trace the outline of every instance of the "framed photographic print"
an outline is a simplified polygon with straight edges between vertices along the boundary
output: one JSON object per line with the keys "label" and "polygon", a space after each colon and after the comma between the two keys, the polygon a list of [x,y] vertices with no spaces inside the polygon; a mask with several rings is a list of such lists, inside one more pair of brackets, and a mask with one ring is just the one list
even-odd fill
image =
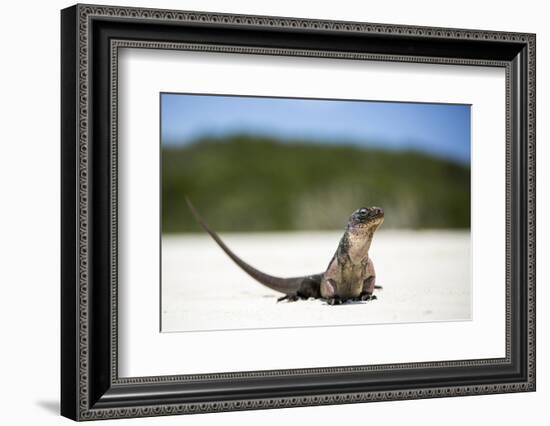
{"label": "framed photographic print", "polygon": [[62,10],[62,307],[61,412],[74,420],[132,417],[528,391],[535,391],[535,36],[531,34],[86,5],[78,5]]}

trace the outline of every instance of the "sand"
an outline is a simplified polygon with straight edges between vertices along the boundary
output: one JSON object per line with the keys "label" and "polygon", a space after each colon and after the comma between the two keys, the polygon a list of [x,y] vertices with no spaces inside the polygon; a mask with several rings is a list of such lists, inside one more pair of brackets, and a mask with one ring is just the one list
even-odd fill
{"label": "sand", "polygon": [[[163,332],[326,326],[361,324],[471,320],[471,267],[470,234],[464,231],[380,231],[375,236],[371,251],[377,274],[377,283],[384,287],[376,293],[378,300],[331,306],[320,300],[276,303],[280,294],[260,285],[236,266],[206,234],[164,235],[162,242],[162,280],[161,325]],[[222,238],[243,259],[266,273],[279,276],[299,276],[323,271],[332,257],[341,236],[340,232],[222,234]]]}

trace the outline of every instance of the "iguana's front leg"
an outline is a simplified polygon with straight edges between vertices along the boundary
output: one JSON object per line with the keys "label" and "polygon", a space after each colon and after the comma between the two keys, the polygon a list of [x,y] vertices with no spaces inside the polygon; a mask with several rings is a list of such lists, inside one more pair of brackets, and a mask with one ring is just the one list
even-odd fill
{"label": "iguana's front leg", "polygon": [[363,282],[363,287],[361,293],[357,299],[363,301],[369,300],[373,300],[377,298],[373,293],[375,288],[376,277],[375,272],[374,265],[371,259],[369,258],[366,265],[365,270],[365,278]]}
{"label": "iguana's front leg", "polygon": [[337,305],[342,303],[341,299],[337,293],[337,285],[335,280],[331,278],[324,278],[321,287],[321,292],[323,297],[329,305]]}
{"label": "iguana's front leg", "polygon": [[338,295],[337,291],[338,291],[337,284],[341,278],[341,270],[338,265],[338,262],[336,256],[334,256],[329,264],[327,269],[324,274],[320,284],[320,295],[324,300],[335,302],[330,304],[336,304],[336,298]]}

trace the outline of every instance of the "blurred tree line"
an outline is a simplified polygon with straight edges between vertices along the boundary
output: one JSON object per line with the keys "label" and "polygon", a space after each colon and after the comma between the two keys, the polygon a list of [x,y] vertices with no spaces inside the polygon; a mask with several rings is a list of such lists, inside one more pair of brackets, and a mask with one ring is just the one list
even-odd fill
{"label": "blurred tree line", "polygon": [[293,141],[284,141],[247,135],[236,135],[224,138],[204,138],[187,145],[175,146],[162,145],[162,231],[167,233],[200,231],[187,206],[184,197],[188,196],[211,225],[218,231],[283,231],[306,230],[340,230],[344,228],[351,213],[361,206],[381,206],[386,212],[384,228],[470,228],[470,167],[414,151],[390,151],[357,146]]}

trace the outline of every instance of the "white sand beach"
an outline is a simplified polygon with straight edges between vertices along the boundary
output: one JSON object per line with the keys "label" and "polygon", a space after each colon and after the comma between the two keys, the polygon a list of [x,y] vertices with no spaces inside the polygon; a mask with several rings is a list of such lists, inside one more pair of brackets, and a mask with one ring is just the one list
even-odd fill
{"label": "white sand beach", "polygon": [[[375,236],[370,254],[373,259],[377,274],[377,283],[384,288],[376,291],[377,300],[331,306],[320,300],[289,302],[275,302],[281,294],[262,286],[237,267],[206,234],[164,235],[162,242],[162,304],[161,308],[162,332],[171,332],[265,328],[328,326],[361,324],[471,320],[471,260],[470,233],[463,231],[406,231],[380,230]],[[250,264],[269,274],[284,277],[323,272],[335,251],[342,232],[301,232],[284,233],[221,234],[231,249]]]}

